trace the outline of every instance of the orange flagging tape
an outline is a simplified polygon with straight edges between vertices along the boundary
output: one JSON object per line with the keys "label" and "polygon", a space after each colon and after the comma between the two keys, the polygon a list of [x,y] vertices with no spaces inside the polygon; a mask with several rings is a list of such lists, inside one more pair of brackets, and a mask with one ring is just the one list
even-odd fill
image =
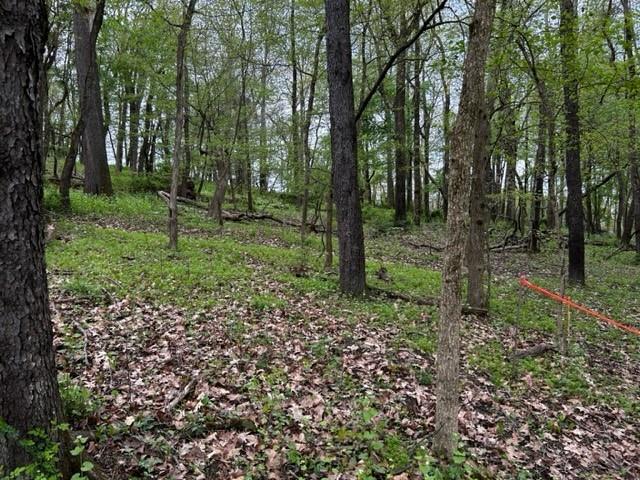
{"label": "orange flagging tape", "polygon": [[609,318],[606,316],[598,312],[588,308],[575,302],[568,297],[559,294],[546,289],[535,284],[530,281],[524,275],[519,278],[520,285],[565,305],[576,310],[596,318],[617,328],[636,335],[640,336],[640,329],[634,327]]}

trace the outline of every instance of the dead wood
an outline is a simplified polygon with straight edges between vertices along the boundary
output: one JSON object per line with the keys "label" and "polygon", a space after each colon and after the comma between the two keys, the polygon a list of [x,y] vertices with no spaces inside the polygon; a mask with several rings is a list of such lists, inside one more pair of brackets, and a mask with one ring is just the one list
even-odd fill
{"label": "dead wood", "polygon": [[[298,228],[301,226],[300,222],[279,218],[267,213],[242,212],[224,211],[223,210],[222,215],[223,220],[237,222],[242,221],[269,220],[282,225]],[[183,197],[178,196],[176,200],[180,203],[185,204],[204,211],[208,211],[208,206],[200,202]],[[313,223],[307,223],[307,227],[308,231],[316,233],[324,233],[324,228]],[[166,202],[168,202],[169,194],[163,191],[158,191],[156,194]]]}
{"label": "dead wood", "polygon": [[[369,292],[392,299],[397,299],[412,303],[419,305],[440,307],[440,299],[436,297],[416,297],[375,287],[367,286]],[[486,316],[488,313],[488,309],[476,308],[465,305],[462,308],[462,313],[466,315],[471,315]]]}
{"label": "dead wood", "polygon": [[509,359],[513,361],[519,359],[532,356],[538,356],[543,354],[549,351],[556,351],[555,347],[551,344],[546,343],[542,343],[520,350],[515,351],[510,355]]}

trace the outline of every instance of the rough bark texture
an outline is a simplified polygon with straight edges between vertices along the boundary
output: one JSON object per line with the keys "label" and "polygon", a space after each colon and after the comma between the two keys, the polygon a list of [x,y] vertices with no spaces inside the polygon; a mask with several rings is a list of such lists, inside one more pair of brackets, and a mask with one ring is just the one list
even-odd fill
{"label": "rough bark texture", "polygon": [[452,134],[449,179],[449,206],[447,222],[447,241],[442,272],[442,285],[436,368],[436,396],[435,433],[433,439],[434,454],[449,461],[456,447],[457,418],[459,409],[459,377],[461,302],[461,272],[468,227],[469,203],[469,177],[479,110],[483,104],[484,90],[484,71],[489,45],[489,40],[495,9],[495,0],[478,0],[470,28],[469,42],[463,68],[463,82],[458,113]]}
{"label": "rough bark texture", "polygon": [[365,288],[365,257],[361,207],[359,199],[357,156],[356,155],[356,128],[354,106],[349,11],[349,0],[325,0],[327,36],[327,73],[329,88],[329,107],[331,130],[331,148],[333,164],[333,184],[339,242],[340,286],[342,292],[353,295],[363,295]]}
{"label": "rough bark texture", "polygon": [[169,205],[169,247],[172,249],[177,249],[178,234],[177,215],[177,199],[180,170],[180,164],[182,149],[182,139],[184,131],[185,99],[184,83],[185,79],[184,66],[184,60],[187,38],[190,28],[197,0],[190,0],[188,5],[184,11],[182,22],[178,36],[178,41],[176,59],[176,123],[174,149],[172,161],[172,168],[171,187]]}
{"label": "rough bark texture", "polygon": [[566,143],[565,152],[565,172],[568,195],[567,193],[566,221],[569,232],[568,248],[569,252],[568,279],[572,283],[584,284],[585,279],[584,220],[582,201],[582,179],[580,159],[580,135],[578,87],[576,58],[577,48],[577,18],[576,3],[572,0],[561,0],[561,20],[560,24],[561,44],[564,83],[563,87],[564,99]]}
{"label": "rough bark texture", "polygon": [[[37,0],[1,0],[0,8],[0,130],[3,140],[0,144],[0,398],[0,418],[19,433],[22,438],[31,430],[39,427],[49,432],[52,422],[61,420],[61,407],[57,383],[44,256],[44,238],[42,213],[42,159],[38,96],[38,84],[42,71],[42,58],[47,26],[45,2]],[[0,437],[0,476],[29,461],[25,453],[12,436],[2,433]],[[68,466],[64,464],[62,467],[66,474]]]}
{"label": "rough bark texture", "polygon": [[[486,255],[488,242],[487,237],[486,227],[489,222],[489,214],[486,195],[486,172],[490,154],[488,146],[490,131],[490,123],[489,116],[494,106],[494,96],[491,92],[486,105],[481,105],[479,112],[478,123],[475,135],[476,139],[473,151],[473,162],[472,169],[469,235],[467,246],[466,262],[468,273],[467,304],[475,308],[486,308],[488,303],[488,290],[485,285],[487,266]],[[489,81],[488,91],[492,92],[495,87],[494,82]]]}
{"label": "rough bark texture", "polygon": [[79,91],[80,108],[83,112],[84,118],[84,124],[82,132],[82,143],[81,158],[84,165],[84,192],[95,194],[112,194],[112,188],[107,159],[105,137],[104,123],[96,49],[97,36],[102,24],[102,17],[104,9],[104,0],[97,2],[96,10],[76,5],[73,21],[76,46],[76,63]]}

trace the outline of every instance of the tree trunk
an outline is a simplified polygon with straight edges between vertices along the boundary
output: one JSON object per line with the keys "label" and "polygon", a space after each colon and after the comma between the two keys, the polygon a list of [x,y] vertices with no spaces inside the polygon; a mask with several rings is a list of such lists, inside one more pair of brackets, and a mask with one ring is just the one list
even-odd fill
{"label": "tree trunk", "polygon": [[263,63],[261,67],[261,74],[260,107],[260,153],[259,176],[259,187],[261,192],[263,193],[267,192],[268,188],[269,167],[268,163],[267,130],[266,113],[267,91],[267,76],[268,48],[265,42],[264,51]]}
{"label": "tree trunk", "polygon": [[309,137],[311,125],[311,121],[314,110],[314,103],[319,67],[320,52],[324,35],[323,31],[317,38],[314,51],[313,64],[309,89],[308,103],[304,117],[302,132],[304,163],[304,176],[302,205],[301,236],[301,242],[304,247],[307,231],[309,194],[311,179],[311,170],[312,166],[311,151]]}
{"label": "tree trunk", "polygon": [[82,133],[82,145],[81,158],[85,168],[84,177],[84,189],[85,193],[112,195],[112,188],[106,151],[104,123],[102,105],[102,99],[97,61],[96,44],[98,34],[101,27],[104,10],[104,0],[97,2],[95,9],[76,5],[73,19],[74,33],[76,45],[76,63],[80,109],[84,111],[84,123]]}
{"label": "tree trunk", "polygon": [[69,475],[68,442],[51,425],[63,421],[56,373],[52,329],[50,318],[44,249],[44,220],[42,216],[43,186],[43,162],[41,146],[41,124],[38,87],[43,70],[42,58],[47,30],[47,11],[44,1],[28,0],[17,2],[1,0],[0,8],[3,14],[0,18],[0,80],[0,130],[6,135],[0,148],[0,163],[2,167],[0,178],[0,284],[1,288],[0,335],[0,419],[18,433],[16,438],[3,432],[0,436],[0,468],[6,475],[15,468],[29,463],[31,459],[17,440],[27,438],[30,431],[40,428],[51,435],[54,441],[61,441],[61,461],[58,466],[66,479]]}
{"label": "tree trunk", "polygon": [[485,285],[487,266],[486,254],[488,246],[486,227],[489,222],[489,214],[485,189],[486,183],[486,172],[490,154],[489,148],[490,128],[490,121],[489,116],[493,110],[495,97],[493,93],[495,86],[495,78],[491,76],[487,87],[486,102],[480,106],[473,151],[472,178],[471,182],[469,234],[465,259],[467,265],[468,275],[467,302],[471,307],[485,309],[488,304],[488,290]]}
{"label": "tree trunk", "polygon": [[291,129],[291,159],[290,159],[293,175],[293,188],[289,190],[296,195],[299,195],[300,191],[301,164],[300,159],[300,136],[298,106],[298,71],[296,47],[295,10],[295,0],[291,0],[289,24],[290,32],[290,56],[292,72],[291,99],[291,114],[292,118]]}
{"label": "tree trunk", "polygon": [[185,78],[184,59],[187,40],[188,35],[197,0],[190,0],[188,5],[183,11],[183,17],[178,38],[176,60],[176,120],[174,150],[172,161],[172,168],[170,198],[169,203],[169,248],[176,250],[178,241],[177,206],[177,198],[180,168],[180,163],[182,151],[182,139],[184,131],[185,109],[185,95],[184,86]]}
{"label": "tree trunk", "polygon": [[141,99],[139,89],[141,87],[136,85],[136,74],[133,74],[130,83],[127,87],[129,103],[129,147],[127,153],[127,165],[131,171],[137,171],[137,164],[139,140],[139,123]]}
{"label": "tree trunk", "polygon": [[577,49],[577,4],[572,0],[561,0],[561,16],[560,26],[562,63],[564,82],[563,86],[565,117],[566,126],[565,173],[568,194],[567,201],[566,220],[569,232],[568,248],[569,252],[568,278],[571,283],[584,284],[585,278],[584,221],[582,201],[582,180],[580,160],[580,136],[579,113]]}
{"label": "tree trunk", "polygon": [[533,209],[531,228],[530,249],[533,252],[539,252],[539,236],[542,213],[543,186],[544,182],[545,142],[545,115],[543,102],[541,101],[539,106],[537,146],[534,167]]}
{"label": "tree trunk", "polygon": [[[621,0],[623,7],[625,31],[625,39],[624,46],[628,64],[629,88],[628,96],[629,106],[629,124],[628,128],[629,136],[629,150],[628,154],[629,160],[631,185],[634,207],[633,215],[636,232],[640,229],[640,155],[638,151],[638,145],[636,121],[637,93],[637,87],[634,83],[636,79],[636,62],[634,54],[635,42],[635,33],[633,21],[633,14],[630,8],[630,4],[629,0]],[[640,233],[636,233],[635,237],[635,250],[637,258],[640,259]]]}
{"label": "tree trunk", "polygon": [[125,149],[126,127],[126,121],[128,104],[125,98],[120,98],[120,105],[118,111],[118,129],[116,137],[116,150],[115,163],[116,171],[121,173],[122,169]]}
{"label": "tree trunk", "polygon": [[406,177],[408,172],[407,163],[406,140],[406,121],[405,112],[406,90],[406,54],[402,53],[398,58],[396,69],[394,105],[394,133],[395,155],[395,224],[401,226],[405,224],[407,219],[407,213],[406,190],[407,184]]}
{"label": "tree trunk", "polygon": [[420,59],[421,55],[420,41],[416,41],[414,49],[417,60],[414,61],[414,79],[413,104],[413,177],[414,192],[413,193],[413,223],[420,226],[422,215],[422,208],[423,204],[422,199],[421,158],[420,140],[421,132],[420,120],[421,104],[421,84],[420,80],[422,63]]}
{"label": "tree trunk", "polygon": [[338,225],[340,273],[339,277],[341,292],[352,295],[363,295],[365,288],[365,256],[361,206],[359,199],[358,174],[356,146],[356,132],[353,87],[349,11],[349,0],[326,0],[325,5],[327,32],[327,73],[329,88],[329,105],[332,160],[334,167],[333,185]]}
{"label": "tree trunk", "polygon": [[463,81],[458,113],[452,134],[449,183],[449,208],[447,220],[447,240],[442,273],[442,286],[436,367],[436,394],[435,433],[433,439],[433,448],[436,455],[448,461],[452,459],[456,446],[457,422],[459,407],[459,375],[461,300],[461,270],[467,238],[469,207],[469,176],[474,146],[474,137],[479,117],[478,113],[484,104],[484,73],[495,6],[495,0],[478,0],[470,28],[469,41],[463,68]]}
{"label": "tree trunk", "polygon": [[430,177],[429,169],[430,161],[430,136],[432,117],[432,108],[428,108],[426,104],[426,99],[425,99],[423,108],[424,124],[424,163],[423,161],[424,171],[423,178],[424,186],[423,190],[424,196],[424,211],[425,219],[429,222],[431,213],[430,206],[430,185],[429,187]]}
{"label": "tree trunk", "polygon": [[448,179],[449,175],[450,153],[451,135],[450,129],[451,115],[451,98],[449,85],[444,72],[444,67],[442,67],[440,72],[444,93],[444,102],[443,109],[442,126],[444,141],[443,163],[442,178],[442,208],[443,218],[446,219],[448,215],[448,210],[449,200],[448,189],[449,183]]}
{"label": "tree trunk", "polygon": [[138,173],[143,172],[147,170],[149,161],[151,146],[151,139],[153,127],[152,125],[153,107],[153,95],[149,94],[147,98],[144,117],[143,140],[138,159]]}

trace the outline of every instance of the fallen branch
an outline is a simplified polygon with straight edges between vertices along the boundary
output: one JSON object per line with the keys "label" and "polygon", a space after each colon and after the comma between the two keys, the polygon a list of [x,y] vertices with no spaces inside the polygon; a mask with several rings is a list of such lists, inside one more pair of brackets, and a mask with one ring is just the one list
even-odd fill
{"label": "fallen branch", "polygon": [[172,410],[186,398],[192,391],[197,383],[197,379],[194,378],[167,404],[166,411],[168,412]]}
{"label": "fallen branch", "polygon": [[422,244],[416,243],[409,241],[408,244],[413,247],[416,248],[426,248],[430,250],[428,251],[433,251],[440,252],[444,251],[444,247],[441,247],[436,245],[426,244]]}
{"label": "fallen branch", "polygon": [[[412,303],[419,305],[440,307],[440,299],[436,297],[415,297],[398,292],[389,291],[376,287],[367,286],[369,291],[378,295],[393,299],[397,299]],[[489,313],[487,309],[477,308],[471,307],[467,305],[463,305],[462,309],[462,313],[466,315],[472,315],[485,316]]]}
{"label": "fallen branch", "polygon": [[[237,212],[222,211],[222,219],[226,221],[232,221],[236,222],[248,220],[248,221],[257,220],[269,220],[282,225],[300,228],[301,224],[298,222],[279,218],[267,213]],[[177,196],[177,202],[185,204],[204,211],[208,211],[208,205],[183,197]],[[308,231],[315,233],[324,233],[324,228],[318,226],[314,223],[308,223],[307,226]],[[162,191],[157,191],[158,196],[168,203],[169,197],[169,193]]]}
{"label": "fallen branch", "polygon": [[543,343],[537,345],[513,352],[509,358],[511,361],[531,356],[538,356],[547,352],[548,351],[554,351],[557,349],[551,344]]}

